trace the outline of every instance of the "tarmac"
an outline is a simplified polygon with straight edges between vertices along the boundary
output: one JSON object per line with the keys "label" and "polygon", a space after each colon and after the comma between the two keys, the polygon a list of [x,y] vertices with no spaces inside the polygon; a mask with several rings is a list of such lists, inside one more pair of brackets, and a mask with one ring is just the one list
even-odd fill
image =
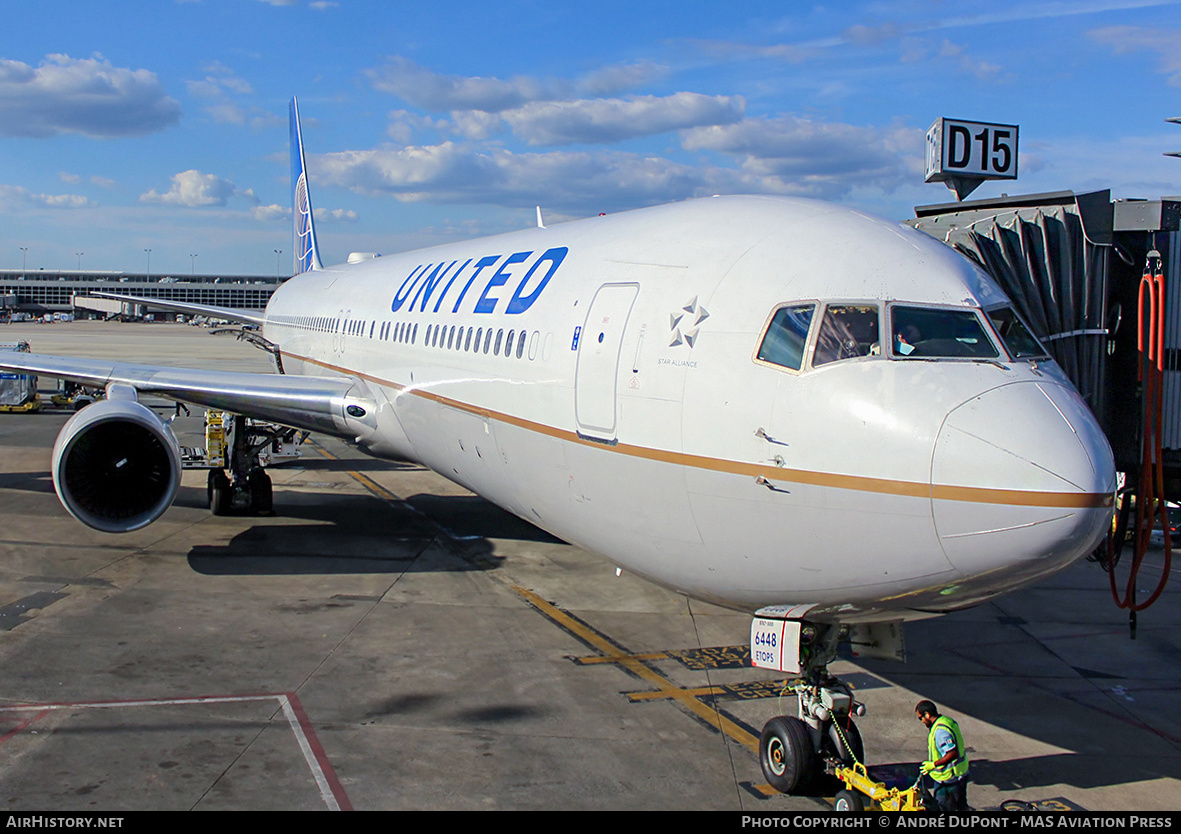
{"label": "tarmac", "polygon": [[[653,586],[548,535],[416,464],[376,461],[331,438],[312,437],[299,461],[274,468],[274,517],[213,517],[205,507],[205,472],[186,471],[176,503],[157,523],[134,533],[112,536],[87,529],[68,516],[53,492],[49,469],[51,446],[69,411],[0,415],[0,808],[10,811],[532,809],[810,811],[830,808],[827,798],[779,796],[766,786],[755,753],[762,724],[795,708],[778,675],[746,666],[749,618]],[[906,626],[908,663],[841,660],[831,668],[855,684],[868,713],[858,721],[870,764],[913,764],[925,758],[926,732],[912,710],[926,697],[960,722],[972,761],[969,803],[978,810],[1021,799],[1043,810],[1181,810],[1181,607],[1173,584],[1140,618],[1135,640],[1099,566],[1083,561],[1046,582],[965,612]],[[26,338],[36,352],[117,358],[171,365],[270,371],[268,355],[230,336],[177,324],[75,322],[0,326],[0,343]],[[173,424],[183,445],[203,445],[199,410]],[[1161,577],[1163,553],[1154,551],[1141,574],[1142,600]],[[865,559],[873,559],[874,530],[865,530]]]}

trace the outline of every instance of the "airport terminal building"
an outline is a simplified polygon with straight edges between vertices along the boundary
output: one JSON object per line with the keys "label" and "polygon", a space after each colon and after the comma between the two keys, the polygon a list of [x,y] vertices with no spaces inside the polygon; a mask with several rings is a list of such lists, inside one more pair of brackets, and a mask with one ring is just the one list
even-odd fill
{"label": "airport terminal building", "polygon": [[234,308],[263,309],[271,295],[284,279],[253,275],[198,275],[178,276],[137,274],[118,271],[0,269],[0,312],[25,312],[39,315],[47,313],[70,312],[74,310],[74,296],[84,296],[95,291],[132,295],[171,301],[178,301]]}

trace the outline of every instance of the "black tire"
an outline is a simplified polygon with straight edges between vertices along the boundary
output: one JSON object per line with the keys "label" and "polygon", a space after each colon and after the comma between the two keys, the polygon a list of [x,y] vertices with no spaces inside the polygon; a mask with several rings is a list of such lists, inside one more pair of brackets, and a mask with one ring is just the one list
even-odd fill
{"label": "black tire", "polygon": [[219,483],[220,480],[227,480],[223,470],[212,469],[207,472],[207,507],[212,509],[213,505],[213,493],[215,485]]}
{"label": "black tire", "polygon": [[273,492],[271,480],[265,471],[259,470],[250,475],[249,485],[251,500],[251,508],[254,513],[260,515],[271,515],[273,511]]}
{"label": "black tire", "polygon": [[766,724],[761,735],[759,749],[760,764],[765,778],[774,789],[782,793],[791,794],[803,788],[811,780],[816,763],[815,753],[807,727],[798,718],[781,716],[772,719]]}
{"label": "black tire", "polygon": [[216,516],[224,516],[230,514],[232,503],[232,488],[229,480],[223,470],[210,470],[207,481],[207,491],[208,505],[212,514]]}
{"label": "black tire", "polygon": [[861,793],[855,790],[847,789],[838,790],[834,799],[833,810],[837,812],[861,812],[865,810],[865,799]]}

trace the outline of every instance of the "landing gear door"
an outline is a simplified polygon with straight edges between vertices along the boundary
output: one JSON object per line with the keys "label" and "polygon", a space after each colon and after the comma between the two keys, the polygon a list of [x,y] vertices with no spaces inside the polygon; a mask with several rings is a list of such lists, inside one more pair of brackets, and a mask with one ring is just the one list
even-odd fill
{"label": "landing gear door", "polygon": [[580,434],[595,440],[612,443],[616,438],[616,403],[618,368],[625,327],[639,289],[638,284],[604,284],[596,292],[578,337],[578,354],[575,387],[575,415]]}
{"label": "landing gear door", "polygon": [[800,661],[800,644],[801,622],[797,620],[772,619],[756,617],[752,620],[750,649],[752,666],[792,674],[798,674],[802,671]]}
{"label": "landing gear door", "polygon": [[897,621],[888,623],[874,623],[855,625],[850,628],[849,640],[853,656],[860,658],[905,661],[906,654],[902,623]]}

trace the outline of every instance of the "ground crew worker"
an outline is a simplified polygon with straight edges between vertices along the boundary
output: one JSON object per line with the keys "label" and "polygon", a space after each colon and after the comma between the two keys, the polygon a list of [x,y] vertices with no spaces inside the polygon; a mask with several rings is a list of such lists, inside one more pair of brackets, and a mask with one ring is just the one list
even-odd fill
{"label": "ground crew worker", "polygon": [[930,781],[929,788],[933,787],[932,794],[941,812],[949,813],[969,810],[966,798],[969,765],[962,733],[957,723],[949,717],[940,715],[934,703],[924,699],[916,705],[915,711],[918,718],[928,729],[928,759],[921,764],[920,771]]}

